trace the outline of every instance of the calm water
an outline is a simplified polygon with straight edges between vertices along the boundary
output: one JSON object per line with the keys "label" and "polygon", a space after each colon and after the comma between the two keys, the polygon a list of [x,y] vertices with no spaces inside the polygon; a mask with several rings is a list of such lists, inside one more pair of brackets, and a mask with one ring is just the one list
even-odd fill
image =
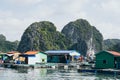
{"label": "calm water", "polygon": [[120,76],[116,75],[118,76],[112,75],[105,75],[90,73],[80,73],[76,71],[78,70],[70,70],[58,69],[60,70],[56,69],[20,69],[14,70],[16,69],[2,68],[0,66],[0,80],[120,80]]}

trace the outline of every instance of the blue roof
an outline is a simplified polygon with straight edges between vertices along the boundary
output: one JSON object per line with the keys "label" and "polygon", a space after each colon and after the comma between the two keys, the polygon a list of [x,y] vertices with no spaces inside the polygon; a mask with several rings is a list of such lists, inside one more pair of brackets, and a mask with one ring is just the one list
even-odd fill
{"label": "blue roof", "polygon": [[74,54],[79,55],[81,54],[74,50],[48,50],[50,51],[45,51],[45,53],[50,54],[54,54],[59,55],[57,54],[61,55],[59,54],[63,55],[61,54],[68,54],[69,55]]}

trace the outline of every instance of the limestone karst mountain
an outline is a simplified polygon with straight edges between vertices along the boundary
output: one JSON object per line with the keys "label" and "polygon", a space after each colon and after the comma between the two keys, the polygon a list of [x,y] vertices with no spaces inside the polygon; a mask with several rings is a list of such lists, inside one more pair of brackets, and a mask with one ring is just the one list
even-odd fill
{"label": "limestone karst mountain", "polygon": [[101,33],[93,26],[91,26],[87,20],[82,19],[78,19],[78,20],[68,23],[63,29],[62,32],[67,38],[68,36],[69,41],[70,39],[72,43],[72,47],[71,45],[70,49],[74,49],[80,52],[84,55],[86,55],[87,51],[91,50],[90,49],[95,51],[96,52],[100,51],[101,50],[102,50],[103,37]]}

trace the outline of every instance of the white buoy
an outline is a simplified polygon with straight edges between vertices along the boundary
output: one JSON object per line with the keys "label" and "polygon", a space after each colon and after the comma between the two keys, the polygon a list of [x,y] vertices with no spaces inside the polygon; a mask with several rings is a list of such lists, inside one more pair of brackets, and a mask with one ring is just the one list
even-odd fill
{"label": "white buoy", "polygon": [[51,67],[54,69],[57,67],[53,66]]}
{"label": "white buoy", "polygon": [[64,69],[68,69],[68,65],[64,65]]}

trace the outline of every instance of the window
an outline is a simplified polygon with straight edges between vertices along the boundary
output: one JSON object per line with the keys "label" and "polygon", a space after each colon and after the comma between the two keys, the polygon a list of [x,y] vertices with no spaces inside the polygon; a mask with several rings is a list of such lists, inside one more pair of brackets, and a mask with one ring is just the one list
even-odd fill
{"label": "window", "polygon": [[45,62],[45,59],[42,59],[42,62]]}
{"label": "window", "polygon": [[106,60],[103,60],[103,64],[106,64]]}

